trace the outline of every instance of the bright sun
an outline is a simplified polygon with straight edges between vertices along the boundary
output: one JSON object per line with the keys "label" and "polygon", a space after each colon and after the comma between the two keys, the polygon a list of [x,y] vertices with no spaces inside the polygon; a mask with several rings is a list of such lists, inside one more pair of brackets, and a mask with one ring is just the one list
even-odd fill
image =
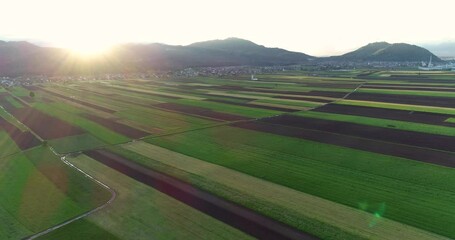
{"label": "bright sun", "polygon": [[94,57],[99,56],[108,52],[108,51],[112,46],[113,45],[103,41],[72,41],[65,44],[65,48],[69,49],[74,54],[84,57]]}

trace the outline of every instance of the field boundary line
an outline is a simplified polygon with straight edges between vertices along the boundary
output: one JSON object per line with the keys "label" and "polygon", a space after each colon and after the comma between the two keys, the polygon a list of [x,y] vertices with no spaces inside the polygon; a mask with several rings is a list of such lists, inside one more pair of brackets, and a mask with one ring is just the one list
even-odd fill
{"label": "field boundary line", "polygon": [[[364,82],[362,83],[358,86],[352,91],[348,93],[343,97],[340,99],[345,99],[349,97],[350,95],[354,93],[359,89],[364,86],[367,82]],[[337,99],[335,102],[338,101]]]}

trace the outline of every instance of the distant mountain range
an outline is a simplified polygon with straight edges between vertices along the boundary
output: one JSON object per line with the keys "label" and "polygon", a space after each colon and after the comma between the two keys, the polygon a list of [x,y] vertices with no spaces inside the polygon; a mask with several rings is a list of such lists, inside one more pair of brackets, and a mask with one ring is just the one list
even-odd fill
{"label": "distant mountain range", "polygon": [[85,59],[73,54],[68,50],[56,48],[41,47],[27,42],[10,42],[0,41],[0,76],[5,76],[31,74],[43,74],[52,75],[118,72],[122,73],[144,71],[152,69],[178,69],[190,67],[242,66],[240,65],[261,66],[303,64],[326,60],[337,61],[410,61],[414,62],[427,61],[431,55],[436,63],[441,60],[426,49],[417,46],[406,44],[391,44],[383,42],[369,44],[355,51],[340,56],[327,58],[317,58],[303,53],[293,52],[278,48],[268,48],[254,43],[250,41],[236,38],[229,38],[224,40],[217,40],[194,43],[186,46],[177,46],[162,44],[128,44],[118,45],[105,55],[90,59]]}
{"label": "distant mountain range", "polygon": [[26,42],[0,42],[0,75],[35,74],[62,74],[102,72],[129,72],[144,71],[152,69],[176,69],[188,67],[207,67],[248,65],[257,66],[282,65],[305,63],[315,58],[305,54],[277,48],[267,48],[249,41],[236,38],[229,38],[224,40],[218,40],[195,43],[187,46],[175,46],[163,44],[125,44],[114,47],[108,54],[89,60],[81,58],[64,49],[40,47]]}

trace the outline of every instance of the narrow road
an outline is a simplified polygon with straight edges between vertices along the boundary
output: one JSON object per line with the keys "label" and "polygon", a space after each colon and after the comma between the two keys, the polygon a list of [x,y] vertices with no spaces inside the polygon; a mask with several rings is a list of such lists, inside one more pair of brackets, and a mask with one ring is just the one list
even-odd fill
{"label": "narrow road", "polygon": [[367,82],[365,82],[361,84],[351,92],[350,92],[340,99],[345,99],[349,97],[350,95],[354,93],[366,83]]}
{"label": "narrow road", "polygon": [[354,93],[363,86],[366,82],[363,82],[352,91],[348,93],[341,98],[335,100],[331,102],[325,103],[323,104],[308,110],[309,111],[317,109],[322,107],[328,104],[330,104],[338,102],[338,101],[347,99],[350,95]]}

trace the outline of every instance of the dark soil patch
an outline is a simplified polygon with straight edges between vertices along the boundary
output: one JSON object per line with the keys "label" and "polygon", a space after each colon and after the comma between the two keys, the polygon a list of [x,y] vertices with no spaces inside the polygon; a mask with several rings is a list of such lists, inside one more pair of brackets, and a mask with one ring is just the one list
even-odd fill
{"label": "dark soil patch", "polygon": [[429,87],[427,88],[436,87],[452,87],[451,85],[443,84],[433,84],[429,85],[425,84],[419,84],[401,83],[395,83],[391,84],[385,83],[368,83],[362,86],[368,86],[372,85],[377,86],[395,86],[412,87]]}
{"label": "dark soil patch", "polygon": [[180,88],[193,89],[211,89],[215,90],[232,91],[245,91],[249,90],[245,87],[239,86],[232,85],[234,86],[226,85],[208,86],[191,86],[188,85],[184,86],[179,86]]}
{"label": "dark soil patch", "polygon": [[23,150],[27,149],[40,145],[41,143],[33,134],[27,131],[28,132],[23,132],[18,128],[4,119],[0,118],[0,128],[5,130],[11,138],[21,150]]}
{"label": "dark soil patch", "polygon": [[[422,76],[420,77],[416,75],[416,76],[411,75],[409,76],[397,76],[385,77],[373,76],[375,77],[369,76],[360,78],[360,79],[371,80],[389,80],[393,81],[396,80],[401,81],[405,81],[411,83],[416,83],[420,84],[429,83],[433,84],[435,83],[442,84],[446,84],[455,83],[455,80],[442,79],[434,78],[429,78],[426,76]],[[358,78],[360,77],[355,77]]]}
{"label": "dark soil patch", "polygon": [[112,120],[103,118],[96,116],[88,114],[85,114],[84,117],[99,124],[127,137],[135,139],[144,137],[150,135],[150,134],[146,132],[126,125],[116,122]]}
{"label": "dark soil patch", "polygon": [[316,130],[364,138],[390,142],[399,144],[403,144],[446,151],[455,151],[455,142],[453,137],[447,136],[408,131],[364,125],[345,122],[334,121],[296,116],[288,115],[281,115],[281,116],[259,120],[264,122],[294,127],[298,128]]}
{"label": "dark soil patch", "polygon": [[83,130],[68,123],[56,118],[29,107],[25,107],[12,110],[11,113],[14,117],[27,126],[34,132],[42,138],[47,140],[60,138],[70,136],[83,134],[85,132]]}
{"label": "dark soil patch", "polygon": [[187,183],[175,178],[147,168],[105,150],[95,150],[84,153],[88,156],[124,174],[152,187],[161,192],[194,208],[249,234],[259,239],[319,239],[311,235],[300,231],[266,217],[246,208],[240,206],[204,191],[198,189]]}
{"label": "dark soil patch", "polygon": [[356,92],[349,95],[348,99],[353,100],[358,100],[371,101],[392,103],[405,104],[418,105],[429,106],[444,107],[455,108],[455,98],[445,97],[418,96],[407,95],[389,94],[365,93]]}
{"label": "dark soil patch", "polygon": [[391,78],[406,79],[412,79],[410,80],[417,79],[429,79],[429,77],[424,75],[392,75],[394,74],[390,75]]}
{"label": "dark soil patch", "polygon": [[[455,83],[455,80],[440,79],[434,78],[432,79],[416,79],[406,80],[406,82],[413,83],[430,83],[447,84],[447,83],[451,84]],[[398,80],[403,80],[401,79],[395,79]]]}
{"label": "dark soil patch", "polygon": [[249,103],[245,103],[233,102],[224,100],[214,99],[208,99],[205,101],[208,101],[222,103],[233,105],[235,105],[247,107],[263,109],[279,111],[286,112],[296,112],[301,110],[290,109],[281,107],[279,107],[267,106],[251,104]]}
{"label": "dark soil patch", "polygon": [[34,103],[35,101],[35,99],[29,96],[23,96],[25,97],[21,97],[19,98],[26,102],[30,104],[30,103]]}
{"label": "dark soil patch", "polygon": [[446,126],[455,127],[455,123],[443,122],[447,119],[455,116],[451,115],[433,113],[410,111],[390,109],[369,107],[359,106],[354,106],[338,104],[328,104],[323,106],[313,110],[313,111],[330,113],[351,115],[395,120],[412,122]]}
{"label": "dark soil patch", "polygon": [[409,87],[405,87],[399,86],[399,87],[392,85],[374,86],[369,85],[365,85],[361,88],[374,89],[383,89],[402,90],[421,91],[427,91],[446,92],[455,92],[455,88],[446,88],[446,89],[427,87],[411,87],[413,85],[408,85]]}
{"label": "dark soil patch", "polygon": [[455,154],[431,149],[426,149],[405,145],[399,145],[388,142],[383,142],[370,139],[359,138],[351,136],[319,131],[316,130],[304,129],[255,121],[256,122],[244,122],[231,124],[232,126],[263,132],[285,136],[309,140],[329,144],[361,150],[376,153],[399,157],[425,162],[450,167],[455,168]]}

